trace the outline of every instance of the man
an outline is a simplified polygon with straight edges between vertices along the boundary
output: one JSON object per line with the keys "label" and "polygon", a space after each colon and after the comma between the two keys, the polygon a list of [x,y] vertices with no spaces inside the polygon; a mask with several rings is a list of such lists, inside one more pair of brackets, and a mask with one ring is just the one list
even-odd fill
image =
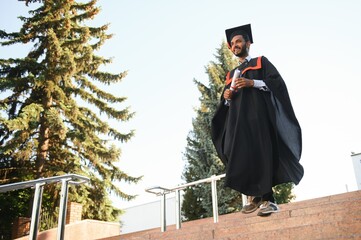
{"label": "man", "polygon": [[[232,188],[248,196],[248,202],[242,209],[242,213],[250,213],[255,211],[260,207],[258,216],[267,216],[279,210],[274,200],[272,187],[282,183],[292,182],[298,184],[303,176],[303,168],[299,163],[302,148],[301,129],[294,113],[285,83],[277,70],[266,57],[251,58],[248,52],[253,41],[251,27],[249,24],[226,30],[227,41],[230,49],[239,59],[240,65],[227,74],[225,86],[218,108],[212,120],[212,139],[218,154],[226,168],[225,186]],[[240,76],[233,79],[236,70],[240,70]]]}

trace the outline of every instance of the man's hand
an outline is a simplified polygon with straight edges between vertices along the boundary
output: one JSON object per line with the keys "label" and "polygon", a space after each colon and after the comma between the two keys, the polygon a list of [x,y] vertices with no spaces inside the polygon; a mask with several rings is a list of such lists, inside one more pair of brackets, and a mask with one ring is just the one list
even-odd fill
{"label": "man's hand", "polygon": [[237,89],[245,87],[252,87],[254,86],[254,82],[253,80],[242,77],[237,79],[236,78],[235,84],[235,88]]}
{"label": "man's hand", "polygon": [[[237,78],[235,81],[234,91],[238,91],[236,90],[242,88],[247,87],[252,87],[254,86],[254,82],[253,80],[242,77],[241,78]],[[231,100],[233,91],[229,89],[226,89],[224,92],[224,96],[223,94],[224,99],[229,100]]]}
{"label": "man's hand", "polygon": [[233,91],[229,89],[226,89],[224,92],[224,96],[223,94],[224,99],[229,100],[231,100]]}

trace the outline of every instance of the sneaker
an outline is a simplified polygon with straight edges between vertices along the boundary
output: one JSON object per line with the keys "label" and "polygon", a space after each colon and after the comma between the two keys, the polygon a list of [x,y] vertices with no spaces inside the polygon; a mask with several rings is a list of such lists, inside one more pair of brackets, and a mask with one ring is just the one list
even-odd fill
{"label": "sneaker", "polygon": [[243,206],[241,212],[246,214],[251,213],[258,209],[262,202],[262,198],[261,197],[257,197],[249,196],[247,198],[247,204]]}
{"label": "sneaker", "polygon": [[257,215],[260,216],[267,216],[271,215],[271,213],[277,212],[279,211],[279,207],[275,203],[268,201],[264,201],[260,207],[260,209]]}

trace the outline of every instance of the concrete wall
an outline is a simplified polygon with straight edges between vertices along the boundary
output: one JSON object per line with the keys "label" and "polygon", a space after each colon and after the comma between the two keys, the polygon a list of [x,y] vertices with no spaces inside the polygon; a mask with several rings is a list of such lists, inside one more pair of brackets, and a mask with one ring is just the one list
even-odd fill
{"label": "concrete wall", "polygon": [[[83,240],[99,239],[107,237],[115,236],[120,234],[120,224],[118,223],[107,222],[92,220],[83,220],[78,222],[66,225],[65,228],[64,240],[78,240],[85,239]],[[57,239],[57,228],[56,228],[41,232],[37,235],[37,240],[46,240]],[[26,236],[21,238],[15,240],[28,240],[30,236]]]}

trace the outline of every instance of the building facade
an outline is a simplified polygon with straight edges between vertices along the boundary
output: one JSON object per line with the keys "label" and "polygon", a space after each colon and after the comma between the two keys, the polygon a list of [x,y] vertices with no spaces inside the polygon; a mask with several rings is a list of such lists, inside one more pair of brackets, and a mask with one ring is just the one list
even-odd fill
{"label": "building facade", "polygon": [[352,158],[354,170],[357,183],[357,186],[358,190],[361,190],[361,153],[352,153],[351,158]]}

